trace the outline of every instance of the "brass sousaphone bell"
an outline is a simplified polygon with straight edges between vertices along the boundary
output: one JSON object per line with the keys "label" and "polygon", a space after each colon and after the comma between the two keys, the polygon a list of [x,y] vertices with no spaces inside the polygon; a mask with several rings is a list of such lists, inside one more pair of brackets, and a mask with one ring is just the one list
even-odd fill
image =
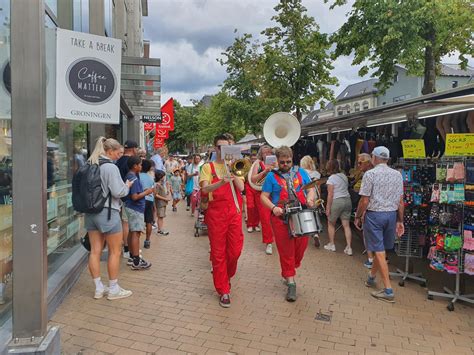
{"label": "brass sousaphone bell", "polygon": [[[299,121],[292,114],[285,112],[278,112],[271,115],[264,123],[263,132],[264,137],[267,143],[274,148],[285,146],[291,147],[299,140],[301,133],[301,127]],[[251,181],[251,175],[254,168],[253,164],[248,174],[248,180],[250,185],[254,190],[261,191],[264,179],[256,184]]]}

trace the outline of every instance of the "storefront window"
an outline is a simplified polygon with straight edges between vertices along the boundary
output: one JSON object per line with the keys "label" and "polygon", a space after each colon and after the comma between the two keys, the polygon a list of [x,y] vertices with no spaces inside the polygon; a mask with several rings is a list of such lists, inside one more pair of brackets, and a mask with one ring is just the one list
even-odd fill
{"label": "storefront window", "polygon": [[73,0],[73,30],[80,32],[89,32],[89,0]]}
{"label": "storefront window", "polygon": [[11,147],[11,82],[10,59],[10,0],[0,0],[0,327],[10,315],[12,294],[11,282],[12,274],[12,170]]}
{"label": "storefront window", "polygon": [[110,37],[114,37],[113,30],[113,25],[112,27],[113,21],[113,12],[114,4],[113,0],[104,0],[104,8],[105,16],[104,20],[105,24],[105,32],[106,36]]}
{"label": "storefront window", "polygon": [[58,4],[58,0],[45,0],[45,4],[47,5],[54,15],[55,16],[59,15],[58,14],[57,10]]}

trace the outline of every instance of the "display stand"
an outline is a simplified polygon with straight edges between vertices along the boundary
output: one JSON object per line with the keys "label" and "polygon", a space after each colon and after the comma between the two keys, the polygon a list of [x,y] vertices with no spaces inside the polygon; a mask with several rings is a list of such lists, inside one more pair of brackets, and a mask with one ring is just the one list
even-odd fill
{"label": "display stand", "polygon": [[[428,299],[431,300],[435,297],[439,297],[451,299],[447,307],[449,311],[454,311],[454,305],[458,300],[466,302],[474,305],[474,294],[462,294],[460,288],[461,274],[464,270],[464,262],[465,252],[462,247],[457,251],[457,258],[458,266],[455,273],[455,286],[454,291],[446,287],[443,288],[445,292],[428,291]],[[438,164],[447,166],[456,163],[462,163],[465,167],[468,159],[461,157],[454,157],[452,158],[445,158]],[[464,227],[463,226],[463,222],[461,221],[458,227],[461,236],[463,236]],[[464,203],[458,205],[462,210],[462,214],[464,217]],[[462,181],[456,181],[465,185],[465,177]]]}
{"label": "display stand", "polygon": [[397,268],[397,272],[391,272],[389,273],[391,277],[400,277],[399,285],[403,287],[406,280],[411,280],[418,281],[422,287],[426,287],[426,280],[421,273],[410,273],[410,258],[422,258],[423,248],[419,245],[418,238],[414,236],[412,231],[408,230],[400,239],[397,247],[396,252],[399,257],[405,257],[405,270],[403,271]]}

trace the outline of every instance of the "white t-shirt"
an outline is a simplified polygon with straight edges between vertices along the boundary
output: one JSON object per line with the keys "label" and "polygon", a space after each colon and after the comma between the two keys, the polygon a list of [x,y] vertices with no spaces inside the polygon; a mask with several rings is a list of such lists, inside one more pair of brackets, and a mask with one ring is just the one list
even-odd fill
{"label": "white t-shirt", "polygon": [[[193,164],[188,164],[186,168],[186,171],[188,175],[191,175],[197,172],[199,173],[202,165],[201,161],[198,165]],[[198,190],[200,189],[199,182],[199,174],[195,176],[193,176],[193,190]]]}
{"label": "white t-shirt", "polygon": [[334,187],[334,199],[347,197],[351,197],[350,196],[348,189],[348,180],[346,176],[342,173],[332,174],[328,179],[327,182],[328,185],[333,185]]}
{"label": "white t-shirt", "polygon": [[311,179],[312,180],[319,180],[321,178],[321,174],[318,171],[314,170],[307,170],[306,168],[306,172],[307,171],[309,176]]}

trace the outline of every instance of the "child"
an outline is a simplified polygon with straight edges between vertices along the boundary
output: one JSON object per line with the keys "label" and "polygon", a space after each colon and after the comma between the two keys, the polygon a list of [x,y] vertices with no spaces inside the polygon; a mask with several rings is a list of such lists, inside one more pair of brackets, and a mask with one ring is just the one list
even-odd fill
{"label": "child", "polygon": [[170,179],[172,196],[173,200],[172,208],[173,212],[177,212],[177,205],[180,201],[182,196],[182,179],[180,173],[180,168],[173,170],[173,174]]}
{"label": "child", "polygon": [[[146,239],[144,242],[144,248],[149,249],[151,243],[150,238],[154,221],[154,193],[145,196],[145,202],[144,221],[146,225]],[[153,178],[150,174],[150,171],[154,171],[154,165],[152,161],[144,159],[142,162],[142,172],[140,172],[139,176],[142,186],[145,190],[150,188],[154,189],[154,175]]]}
{"label": "child", "polygon": [[132,270],[141,270],[150,268],[152,264],[139,257],[139,245],[140,235],[144,227],[145,197],[154,192],[154,188],[149,188],[144,191],[142,184],[139,178],[139,174],[142,168],[142,160],[137,156],[131,156],[128,160],[127,165],[129,169],[126,179],[134,182],[125,201],[125,211],[128,218],[129,228],[129,232],[131,236],[130,240],[129,249],[131,258],[129,260],[127,264],[130,265]]}
{"label": "child", "polygon": [[155,174],[156,189],[155,190],[155,203],[157,215],[158,230],[157,233],[164,236],[168,235],[170,233],[163,229],[164,223],[164,219],[166,216],[166,207],[168,203],[171,199],[169,196],[168,191],[166,185],[165,177],[166,175],[164,171],[158,170]]}

